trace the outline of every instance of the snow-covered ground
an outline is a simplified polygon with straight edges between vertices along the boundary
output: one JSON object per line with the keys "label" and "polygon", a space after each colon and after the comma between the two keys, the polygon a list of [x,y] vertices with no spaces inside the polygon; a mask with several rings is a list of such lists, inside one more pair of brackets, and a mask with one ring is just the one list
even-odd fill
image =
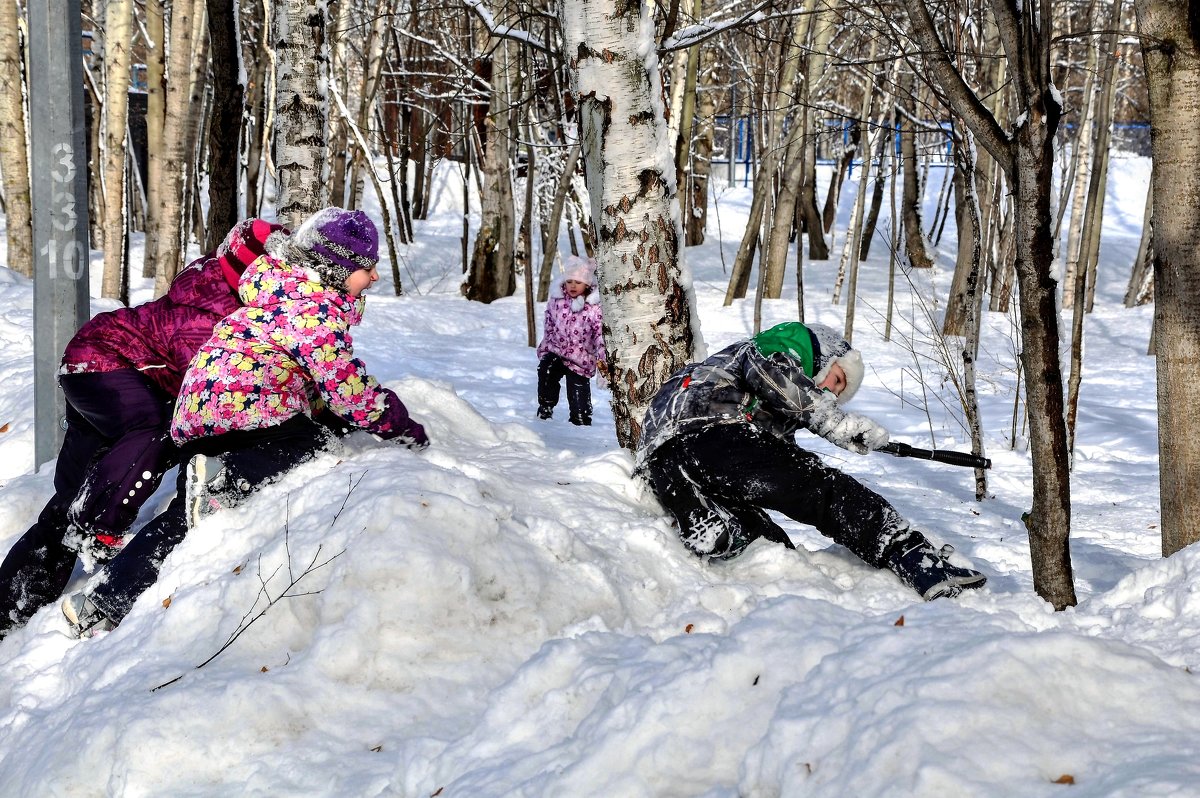
{"label": "snow-covered ground", "polygon": [[[434,444],[420,454],[356,435],[346,453],[304,466],[242,507],[206,518],[166,562],[160,579],[115,632],[75,641],[55,605],[0,644],[0,796],[747,796],[1200,796],[1200,551],[1159,558],[1155,367],[1146,353],[1152,309],[1120,305],[1140,230],[1148,163],[1114,160],[1096,309],[1086,320],[1087,348],[1074,467],[1072,552],[1079,606],[1057,614],[1034,594],[1022,512],[1030,505],[1030,465],[1015,408],[1014,317],[988,313],[979,375],[990,471],[988,499],[976,503],[971,471],[919,461],[849,454],[803,433],[800,441],[884,494],[935,540],[949,543],[990,578],[985,590],[926,604],[887,572],[874,570],[808,528],[785,521],[799,551],[758,542],[733,563],[707,564],[689,555],[615,443],[606,390],[597,388],[595,427],[534,420],[535,364],[520,296],[484,306],[460,298],[458,187],[443,182],[402,268],[407,296],[376,287],[355,350],[426,425]],[[868,364],[866,383],[852,405],[915,446],[969,448],[945,367],[904,319],[938,313],[948,288],[953,242],[945,238],[936,270],[899,283],[893,341],[883,340],[887,251],[878,241],[861,273],[854,339]],[[31,282],[0,268],[0,550],[23,533],[51,492],[50,469],[33,472]],[[744,226],[748,189],[722,189],[707,245],[687,251],[709,350],[751,333],[753,302],[721,307],[729,264]],[[842,326],[846,306],[831,304],[841,229],[832,262],[805,264],[807,319]],[[764,306],[764,326],[795,317],[794,280],[789,294]],[[170,499],[165,487],[143,514],[143,521]],[[850,185],[842,196],[843,224],[855,192]],[[302,573],[293,598],[278,597]],[[151,298],[145,280],[134,298]]]}

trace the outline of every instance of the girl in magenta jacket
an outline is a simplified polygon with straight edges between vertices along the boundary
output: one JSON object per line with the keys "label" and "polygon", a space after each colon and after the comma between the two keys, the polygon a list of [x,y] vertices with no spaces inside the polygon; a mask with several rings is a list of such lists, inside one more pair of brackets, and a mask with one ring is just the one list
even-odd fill
{"label": "girl in magenta jacket", "polygon": [[603,370],[606,362],[603,338],[603,325],[598,293],[595,289],[595,260],[572,256],[567,259],[565,277],[555,288],[546,309],[543,338],[537,349],[538,363],[538,418],[550,419],[559,400],[562,379],[566,379],[570,423],[578,425],[591,425],[592,407],[589,380],[599,369]]}
{"label": "girl in magenta jacket", "polygon": [[197,354],[182,381],[171,427],[171,436],[191,457],[170,507],[139,532],[106,569],[105,579],[64,601],[63,612],[79,636],[118,625],[140,595],[156,582],[159,566],[202,515],[238,504],[257,488],[335,445],[336,437],[355,427],[418,449],[429,444],[423,427],[410,418],[398,395],[378,383],[354,355],[349,329],[361,321],[365,300],[361,293],[377,280],[378,236],[373,222],[363,212],[329,208],[315,214],[292,236],[278,242],[246,269],[237,286],[244,306],[218,324]]}
{"label": "girl in magenta jacket", "polygon": [[53,477],[55,492],[32,527],[13,546],[0,564],[0,638],[23,624],[42,606],[61,594],[69,580],[79,554],[89,568],[114,556],[144,502],[155,492],[164,473],[178,462],[179,453],[169,439],[169,425],[173,403],[189,361],[220,319],[241,306],[235,289],[242,270],[264,252],[269,236],[286,237],[285,229],[255,218],[238,223],[218,249],[191,263],[175,278],[165,296],[142,305],[98,314],[81,328],[67,345],[58,379],[67,401],[65,434]]}

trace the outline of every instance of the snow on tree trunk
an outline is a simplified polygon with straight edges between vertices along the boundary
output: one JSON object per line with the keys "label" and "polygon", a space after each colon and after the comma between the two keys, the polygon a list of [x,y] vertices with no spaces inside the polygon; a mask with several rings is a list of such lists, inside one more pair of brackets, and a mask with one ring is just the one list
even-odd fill
{"label": "snow on tree trunk", "polygon": [[998,122],[992,113],[966,84],[937,33],[929,7],[921,0],[905,0],[913,37],[921,49],[931,79],[979,140],[1005,170],[1013,197],[1015,271],[1020,289],[1021,359],[1024,368],[1033,475],[1032,507],[1025,516],[1036,592],[1057,610],[1076,604],[1069,547],[1071,508],[1062,375],[1059,353],[1057,286],[1051,275],[1054,252],[1052,202],[1053,141],[1061,116],[1061,105],[1050,74],[1051,3],[1047,0],[1028,2],[1023,10],[1004,4],[992,5],[1021,114],[1011,136]]}
{"label": "snow on tree trunk", "polygon": [[1145,34],[1143,54],[1149,91],[1151,124],[1155,317],[1158,392],[1162,550],[1165,557],[1200,539],[1200,425],[1194,409],[1200,405],[1200,380],[1195,379],[1200,358],[1200,209],[1200,129],[1195,122],[1200,112],[1200,20],[1196,16],[1196,4],[1180,0],[1137,0],[1136,7],[1140,31]]}
{"label": "snow on tree trunk", "polygon": [[692,358],[695,340],[690,279],[681,265],[672,140],[668,138],[650,16],[640,3],[623,0],[562,0],[559,10],[566,56],[576,98],[596,243],[607,355],[611,371],[612,403],[618,441],[624,448],[636,448],[646,407],[663,382]]}
{"label": "snow on tree trunk", "polygon": [[1050,204],[1053,193],[1053,140],[1060,112],[1055,100],[1045,95],[1041,103],[1029,109],[1027,121],[1017,130],[1013,176],[1016,276],[1018,281],[1022,338],[1021,358],[1026,377],[1027,406],[1034,471],[1033,503],[1025,522],[1029,532],[1035,589],[1058,610],[1076,604],[1069,550],[1070,510],[1069,454],[1067,449],[1063,377],[1059,355],[1060,335],[1058,324],[1057,286],[1051,275],[1054,258],[1053,219]]}
{"label": "snow on tree trunk", "polygon": [[104,46],[105,86],[103,152],[104,195],[105,209],[103,234],[104,266],[102,284],[102,297],[120,298],[124,257],[126,219],[124,197],[125,189],[126,139],[132,24],[132,0],[109,0],[106,8]]}
{"label": "snow on tree trunk", "polygon": [[326,0],[279,0],[275,5],[276,92],[275,97],[275,159],[278,186],[277,213],[283,223],[295,227],[325,204],[327,183],[326,138],[328,110],[329,51],[327,38],[328,8]]}
{"label": "snow on tree trunk", "polygon": [[32,276],[33,272],[31,205],[31,193],[21,77],[23,73],[17,33],[17,3],[13,0],[0,0],[0,140],[6,145],[0,148],[0,174],[3,178],[9,266],[23,275]]}

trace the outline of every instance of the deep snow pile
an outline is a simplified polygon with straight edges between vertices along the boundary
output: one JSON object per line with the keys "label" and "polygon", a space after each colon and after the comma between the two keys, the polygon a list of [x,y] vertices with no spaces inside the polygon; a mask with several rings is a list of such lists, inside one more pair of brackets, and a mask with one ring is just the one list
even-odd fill
{"label": "deep snow pile", "polygon": [[[457,297],[457,224],[451,207],[423,227],[408,257],[407,297],[373,291],[355,350],[429,430],[433,446],[418,454],[356,434],[343,453],[303,466],[244,506],[206,518],[166,562],[160,579],[116,632],[75,641],[53,605],[0,645],[0,795],[612,796],[969,795],[1187,795],[1200,783],[1200,610],[1200,553],[1159,559],[1154,370],[1145,353],[1151,310],[1120,308],[1125,265],[1136,246],[1147,164],[1118,160],[1110,186],[1104,285],[1091,317],[1073,486],[1078,607],[1056,614],[1034,595],[1022,511],[1028,507],[1030,469],[1019,430],[1011,448],[1015,377],[1011,317],[990,313],[981,366],[992,497],[976,504],[970,472],[918,461],[849,454],[802,434],[801,441],[881,492],[939,542],[949,542],[990,577],[985,591],[926,604],[888,573],[872,569],[809,529],[789,523],[798,552],[758,542],[731,564],[704,564],[686,552],[653,498],[631,477],[632,457],[615,446],[605,390],[596,390],[595,427],[533,420],[535,365],[519,297],[482,307]],[[886,252],[879,246],[864,268],[855,337],[867,363],[866,383],[852,405],[913,445],[967,448],[939,358],[899,323],[893,343],[882,339]],[[28,281],[0,269],[0,426],[0,545],[6,548],[27,527],[50,492],[49,474],[32,472],[32,290]],[[749,333],[754,309],[748,300],[723,309],[722,253],[715,240],[689,253],[710,351]],[[828,303],[837,259],[806,266],[808,319],[841,326],[845,309]],[[726,260],[732,255],[750,197],[740,188],[721,195]],[[899,295],[902,315],[920,315],[911,296],[944,295],[950,275],[941,267]],[[791,318],[795,294],[765,306],[765,325]],[[164,487],[144,518],[170,498]]]}

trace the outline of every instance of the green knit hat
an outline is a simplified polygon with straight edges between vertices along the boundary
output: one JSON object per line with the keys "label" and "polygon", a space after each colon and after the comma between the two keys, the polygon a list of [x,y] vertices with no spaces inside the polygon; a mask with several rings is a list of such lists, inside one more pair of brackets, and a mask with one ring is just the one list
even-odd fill
{"label": "green knit hat", "polygon": [[816,383],[822,382],[835,362],[842,366],[848,384],[838,398],[839,405],[848,402],[857,391],[863,379],[864,369],[860,353],[830,327],[818,324],[805,325],[799,322],[786,322],[760,332],[753,340],[759,352],[766,356],[780,351],[800,362],[806,375]]}

